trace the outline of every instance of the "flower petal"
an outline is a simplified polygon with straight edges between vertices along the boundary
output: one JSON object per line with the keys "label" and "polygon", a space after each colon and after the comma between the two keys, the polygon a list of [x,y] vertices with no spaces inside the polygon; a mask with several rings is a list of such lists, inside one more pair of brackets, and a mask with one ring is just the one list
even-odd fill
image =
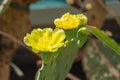
{"label": "flower petal", "polygon": [[58,18],[54,20],[54,24],[55,24],[57,28],[61,28],[66,30],[69,29],[73,29],[79,27],[79,24],[81,26],[82,24],[82,26],[86,24],[87,22],[87,17],[86,16],[82,14],[72,15],[70,13],[66,13],[60,18]]}

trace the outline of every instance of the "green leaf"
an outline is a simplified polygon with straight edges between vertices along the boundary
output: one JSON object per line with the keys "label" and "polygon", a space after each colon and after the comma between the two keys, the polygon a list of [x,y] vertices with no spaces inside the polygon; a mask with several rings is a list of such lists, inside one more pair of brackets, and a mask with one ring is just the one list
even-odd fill
{"label": "green leaf", "polygon": [[47,52],[45,52],[41,54],[42,60],[42,65],[41,70],[40,68],[36,77],[36,80],[55,80],[56,68],[56,63],[55,62],[57,55],[56,51],[55,53]]}
{"label": "green leaf", "polygon": [[78,28],[77,29],[67,30],[65,30],[66,37],[68,41],[71,41],[75,39],[77,34]]}
{"label": "green leaf", "polygon": [[79,29],[77,33],[77,43],[78,47],[82,47],[87,40],[88,40],[88,36],[89,36],[86,28],[84,27],[83,27]]}
{"label": "green leaf", "polygon": [[[100,52],[99,54],[97,50],[96,52],[95,46],[92,46],[92,42],[90,40],[87,44],[85,50],[86,52],[83,56],[83,65],[84,69],[86,72],[86,73],[88,80],[94,80],[92,79],[97,80],[117,80],[113,74],[113,73],[118,74],[116,73],[116,69],[119,74],[120,70],[119,66],[120,62],[120,56],[118,56],[114,50],[103,44],[101,43],[103,42],[96,40],[98,41],[94,40],[100,51]],[[108,61],[110,65],[109,66],[113,66],[111,67],[109,67],[108,69],[108,63]],[[115,71],[113,72],[112,71],[113,69]],[[103,56],[105,57],[103,60]],[[107,59],[107,64],[106,62]],[[110,68],[111,68],[111,72],[110,69]],[[119,78],[118,80],[120,80]]]}
{"label": "green leaf", "polygon": [[56,76],[55,80],[65,80],[65,78],[67,74],[71,68],[72,65],[75,59],[77,54],[78,54],[78,48],[76,42],[77,41],[72,41],[70,44],[63,48],[57,57],[56,62],[56,73],[55,78]]}
{"label": "green leaf", "polygon": [[93,34],[95,36],[109,47],[114,50],[114,51],[120,55],[120,47],[114,40],[110,38],[102,31],[101,30],[94,27],[87,27],[87,30]]}
{"label": "green leaf", "polygon": [[[65,80],[65,78],[67,74],[71,68],[72,65],[75,59],[77,54],[78,54],[78,48],[75,40],[71,42],[70,41],[70,45],[69,43],[66,47],[61,48],[60,51],[57,52],[60,54],[56,55],[54,52],[54,54],[50,53],[41,53],[43,54],[42,57],[42,59],[46,62],[43,62],[44,66],[41,68],[42,69],[38,71],[38,76],[37,74],[36,80]],[[55,58],[53,57],[56,56]]]}
{"label": "green leaf", "polygon": [[49,63],[45,65],[40,69],[39,68],[38,74],[36,80],[55,80],[55,74],[56,66],[55,62],[51,62],[53,63]]}

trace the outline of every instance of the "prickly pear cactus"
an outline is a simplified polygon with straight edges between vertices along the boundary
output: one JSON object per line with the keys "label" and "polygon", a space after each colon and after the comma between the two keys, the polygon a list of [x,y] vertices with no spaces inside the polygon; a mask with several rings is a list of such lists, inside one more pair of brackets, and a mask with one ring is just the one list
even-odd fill
{"label": "prickly pear cactus", "polygon": [[105,46],[105,45],[100,42],[97,43],[98,48],[100,49],[101,53],[98,53],[93,45],[92,47],[91,44],[92,46],[91,41],[87,46],[85,55],[83,57],[84,68],[86,72],[87,76],[89,80],[120,80],[120,56],[117,55],[119,54],[115,54],[115,52],[109,48]]}
{"label": "prickly pear cactus", "polygon": [[64,50],[60,52],[56,60],[56,74],[55,75],[56,79],[54,80],[64,80],[71,67],[76,56],[77,56],[78,50],[76,42],[72,42],[71,44],[63,49]]}
{"label": "prickly pear cactus", "polygon": [[[39,28],[32,31],[31,34],[27,34],[25,38],[24,39],[25,44],[31,47],[34,52],[37,53],[41,52],[42,62],[42,66],[38,72],[38,74],[36,80],[64,80],[71,67],[74,60],[78,52],[77,52],[79,48],[81,48],[88,39],[89,38],[91,33],[95,36],[100,40],[105,43],[107,43],[105,44],[116,52],[115,55],[115,60],[118,60],[118,61],[115,61],[117,63],[112,62],[114,60],[113,58],[114,54],[111,53],[111,56],[108,56],[108,57],[112,63],[113,64],[108,64],[108,63],[103,56],[103,55],[105,56],[109,55],[105,52],[102,53],[106,53],[106,55],[104,54],[101,56],[100,52],[99,55],[98,55],[95,50],[91,47],[86,48],[87,52],[88,50],[87,54],[84,55],[85,68],[88,73],[88,78],[90,78],[90,80],[104,80],[108,79],[115,80],[113,76],[111,75],[114,75],[116,79],[119,79],[119,71],[117,71],[119,68],[119,63],[118,63],[119,59],[120,59],[119,56],[116,56],[117,55],[120,55],[120,48],[118,44],[116,44],[116,42],[108,37],[104,32],[92,26],[88,26],[84,27],[85,26],[87,22],[87,17],[82,14],[72,15],[69,13],[65,13],[61,18],[55,19],[54,24],[55,22],[56,27],[54,30],[50,28],[46,28],[42,29]],[[113,67],[111,69],[111,65],[116,65]],[[112,71],[115,73],[108,73]],[[103,51],[104,51],[104,47],[103,50],[101,49]],[[107,66],[106,64],[107,62]],[[117,73],[117,77],[116,75]]]}
{"label": "prickly pear cactus", "polygon": [[66,76],[70,69],[74,60],[75,59],[78,52],[78,47],[75,46],[77,46],[76,42],[72,41],[74,42],[71,42],[71,44],[67,46],[62,48],[57,56],[56,54],[55,56],[55,53],[50,53],[52,54],[48,53],[41,56],[44,58],[44,63],[42,64],[44,64],[43,68],[41,68],[38,72],[36,80],[63,80],[67,77]]}

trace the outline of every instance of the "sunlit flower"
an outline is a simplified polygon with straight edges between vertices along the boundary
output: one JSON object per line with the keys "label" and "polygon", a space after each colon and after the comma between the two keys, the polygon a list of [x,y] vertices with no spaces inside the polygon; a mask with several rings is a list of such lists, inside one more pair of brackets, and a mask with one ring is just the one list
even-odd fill
{"label": "sunlit flower", "polygon": [[58,50],[58,48],[62,47],[64,44],[64,40],[66,37],[64,30],[60,29],[56,28],[58,29],[53,30],[50,28],[46,28],[42,29],[38,28],[39,29],[35,29],[30,33],[32,34],[27,34],[24,39],[25,44],[31,47],[32,49],[35,53],[42,52],[54,52]]}
{"label": "sunlit flower", "polygon": [[80,25],[85,25],[87,22],[87,17],[86,16],[82,14],[72,15],[68,12],[69,13],[65,13],[61,18],[58,18],[54,20],[54,25],[55,23],[56,27],[61,28],[66,30],[67,29],[72,29],[76,28]]}

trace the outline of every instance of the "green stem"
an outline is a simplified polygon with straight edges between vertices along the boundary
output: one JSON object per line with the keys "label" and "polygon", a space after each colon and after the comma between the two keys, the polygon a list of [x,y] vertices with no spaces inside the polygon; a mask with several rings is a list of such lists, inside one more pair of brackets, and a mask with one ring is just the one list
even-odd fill
{"label": "green stem", "polygon": [[55,62],[56,56],[52,55],[55,53],[42,53],[42,59],[43,63],[42,61],[42,67],[39,72],[41,74],[37,75],[40,77],[36,80],[55,80],[55,75],[56,71],[55,73],[56,69],[56,63]]}

